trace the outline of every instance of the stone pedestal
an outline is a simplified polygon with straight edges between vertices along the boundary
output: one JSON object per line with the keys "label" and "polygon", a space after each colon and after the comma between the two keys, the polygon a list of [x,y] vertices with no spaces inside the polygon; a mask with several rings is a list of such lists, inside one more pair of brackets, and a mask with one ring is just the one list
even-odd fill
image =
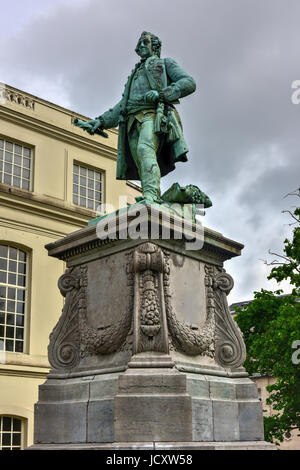
{"label": "stone pedestal", "polygon": [[[35,448],[160,448],[251,448],[271,448],[264,440],[261,402],[258,398],[256,385],[249,379],[242,365],[245,359],[245,347],[241,333],[229,312],[226,296],[233,287],[233,280],[224,270],[223,261],[239,254],[244,246],[208,229],[198,230],[193,222],[186,223],[183,237],[179,237],[181,218],[175,215],[170,217],[171,227],[169,240],[162,236],[166,231],[166,219],[156,207],[144,206],[143,214],[139,221],[143,227],[143,238],[131,239],[124,233],[132,219],[125,210],[118,215],[115,233],[109,225],[106,239],[99,239],[99,226],[95,223],[47,246],[50,255],[67,261],[67,270],[57,283],[66,300],[62,314],[50,337],[49,358],[52,367],[46,382],[39,389],[39,400],[35,408]],[[197,249],[187,249],[186,241],[192,233],[198,241]],[[149,237],[145,236],[145,227],[149,229]]]}

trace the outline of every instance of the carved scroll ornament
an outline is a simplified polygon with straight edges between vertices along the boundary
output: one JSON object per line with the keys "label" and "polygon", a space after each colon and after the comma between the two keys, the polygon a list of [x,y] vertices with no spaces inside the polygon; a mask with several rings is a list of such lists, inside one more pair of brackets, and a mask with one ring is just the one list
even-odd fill
{"label": "carved scroll ornament", "polygon": [[238,326],[232,317],[229,310],[226,296],[227,296],[233,287],[234,283],[232,277],[223,270],[214,277],[213,286],[215,294],[215,308],[216,330],[216,346],[215,357],[217,362],[223,367],[238,368],[243,364],[246,358],[246,350],[242,334]]}

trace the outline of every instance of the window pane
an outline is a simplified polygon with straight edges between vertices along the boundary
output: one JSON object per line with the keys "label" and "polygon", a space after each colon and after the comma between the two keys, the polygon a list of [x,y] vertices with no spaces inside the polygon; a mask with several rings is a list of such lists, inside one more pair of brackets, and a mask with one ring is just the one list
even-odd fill
{"label": "window pane", "polygon": [[21,352],[22,354],[23,350],[23,341],[16,341],[15,344],[15,351],[17,352]]}
{"label": "window pane", "polygon": [[16,165],[21,166],[22,164],[22,157],[20,156],[15,155],[14,162]]}
{"label": "window pane", "polygon": [[7,270],[7,260],[5,259],[0,258],[0,269],[3,270]]}
{"label": "window pane", "polygon": [[17,292],[17,299],[20,301],[24,301],[25,297],[25,291],[20,289],[18,289]]}
{"label": "window pane", "polygon": [[15,261],[9,261],[9,265],[8,270],[11,272],[15,272],[13,273],[17,272],[17,262]]}
{"label": "window pane", "polygon": [[23,178],[28,179],[29,179],[30,175],[30,170],[26,169],[23,169],[23,175],[22,173]]}
{"label": "window pane", "polygon": [[24,316],[22,315],[16,315],[16,325],[19,326],[24,326]]}
{"label": "window pane", "polygon": [[19,261],[24,262],[26,262],[26,253],[20,250],[18,252],[18,257]]}
{"label": "window pane", "polygon": [[14,341],[12,340],[6,340],[5,344],[6,348],[6,351],[14,351]]}
{"label": "window pane", "polygon": [[30,189],[30,185],[29,181],[23,180],[22,183],[22,189],[28,190]]}
{"label": "window pane", "polygon": [[25,276],[23,275],[18,275],[18,286],[22,286],[25,287]]}
{"label": "window pane", "polygon": [[11,273],[8,273],[8,284],[12,284],[15,285],[16,283],[16,275]]}
{"label": "window pane", "polygon": [[3,417],[3,431],[11,431],[11,417]]}
{"label": "window pane", "polygon": [[14,325],[15,321],[15,316],[14,314],[10,314],[8,313],[6,317],[7,318],[6,323],[8,325]]}
{"label": "window pane", "polygon": [[13,172],[14,176],[19,176],[20,178],[21,174],[21,167],[19,166],[14,165]]}
{"label": "window pane", "polygon": [[7,301],[7,311],[10,312],[15,312],[15,302],[11,301]]}
{"label": "window pane", "polygon": [[6,337],[12,339],[10,338],[14,338],[14,328],[9,326],[7,326],[6,329]]}
{"label": "window pane", "polygon": [[13,433],[12,442],[13,446],[20,446],[21,442],[21,434],[19,433]]}
{"label": "window pane", "polygon": [[2,436],[2,445],[5,446],[10,446],[11,444],[11,433],[3,433]]}
{"label": "window pane", "polygon": [[22,146],[15,144],[15,153],[20,154],[22,154]]}
{"label": "window pane", "polygon": [[21,430],[21,420],[19,419],[15,419],[14,417],[13,422],[13,431],[17,431],[20,432]]}
{"label": "window pane", "polygon": [[8,141],[7,142],[6,140],[5,145],[6,150],[8,150],[12,151],[13,149],[13,143]]}
{"label": "window pane", "polygon": [[15,299],[16,295],[16,289],[14,288],[8,288],[7,295],[8,298],[11,299]]}
{"label": "window pane", "polygon": [[0,257],[2,257],[6,258],[7,256],[8,251],[8,247],[5,245],[0,245]]}
{"label": "window pane", "polygon": [[12,247],[10,247],[9,250],[9,258],[15,260],[18,258],[18,250],[16,248]]}
{"label": "window pane", "polygon": [[21,262],[19,262],[18,267],[18,273],[21,274],[25,274],[26,272],[26,264]]}
{"label": "window pane", "polygon": [[4,168],[4,172],[11,174],[12,174],[12,165],[9,163],[5,163]]}
{"label": "window pane", "polygon": [[9,175],[5,173],[4,176],[4,182],[5,184],[9,184],[10,186],[12,179],[13,178]]}
{"label": "window pane", "polygon": [[22,314],[24,311],[24,303],[22,302],[17,302],[17,313],[18,313]]}
{"label": "window pane", "polygon": [[16,328],[16,339],[20,340],[23,339],[23,328]]}
{"label": "window pane", "polygon": [[29,167],[30,169],[30,160],[27,158],[23,158],[23,167],[28,169]]}

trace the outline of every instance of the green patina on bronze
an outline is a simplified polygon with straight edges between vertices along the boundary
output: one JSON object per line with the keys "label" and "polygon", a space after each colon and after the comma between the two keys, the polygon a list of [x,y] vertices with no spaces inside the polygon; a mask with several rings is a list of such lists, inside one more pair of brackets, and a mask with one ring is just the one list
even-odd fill
{"label": "green patina on bronze", "polygon": [[139,40],[135,50],[142,59],[136,65],[129,76],[121,99],[115,106],[93,120],[85,122],[78,120],[74,120],[74,124],[88,131],[91,135],[97,133],[105,137],[103,130],[119,126],[117,161],[117,179],[128,180],[141,180],[143,197],[137,197],[137,201],[157,202],[163,203],[160,193],[160,178],[173,170],[177,162],[183,162],[187,161],[188,148],[183,135],[180,117],[174,105],[179,103],[179,99],[184,97],[194,92],[196,88],[195,80],[177,64],[173,58],[160,59],[161,45],[161,40],[150,32],[143,32]]}

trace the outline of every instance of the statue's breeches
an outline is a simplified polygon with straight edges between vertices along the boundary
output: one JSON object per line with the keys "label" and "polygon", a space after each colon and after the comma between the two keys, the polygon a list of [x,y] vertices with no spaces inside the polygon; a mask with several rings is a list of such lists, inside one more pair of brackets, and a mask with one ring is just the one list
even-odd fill
{"label": "statue's breeches", "polygon": [[137,167],[141,182],[144,197],[155,200],[160,197],[160,181],[161,175],[159,166],[157,160],[157,153],[159,146],[159,137],[154,133],[155,113],[148,113],[143,116],[143,118],[135,121],[129,133],[129,143],[132,156]]}

